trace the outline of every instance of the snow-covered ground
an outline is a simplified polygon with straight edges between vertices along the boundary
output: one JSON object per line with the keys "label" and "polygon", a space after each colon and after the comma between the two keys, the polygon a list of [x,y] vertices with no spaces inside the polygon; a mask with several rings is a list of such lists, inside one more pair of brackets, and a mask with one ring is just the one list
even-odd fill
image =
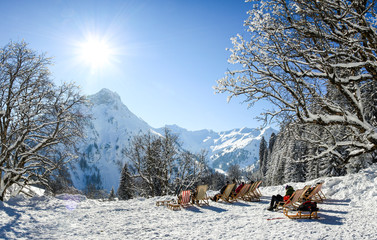
{"label": "snow-covered ground", "polygon": [[[320,219],[294,220],[288,219],[280,212],[270,212],[266,210],[271,195],[284,192],[284,186],[265,187],[259,188],[264,196],[260,202],[238,202],[234,204],[210,202],[210,206],[202,207],[191,207],[177,212],[154,204],[158,200],[166,199],[167,197],[146,199],[141,198],[124,201],[103,202],[95,200],[89,200],[82,196],[61,195],[55,198],[43,196],[30,198],[20,197],[14,198],[0,204],[0,239],[7,239],[377,239],[377,164],[357,174],[349,175],[344,177],[324,178],[306,183],[291,183],[296,189],[320,181],[325,181],[323,191],[328,199],[325,203],[319,204],[320,212]],[[213,195],[215,191],[208,194]]]}

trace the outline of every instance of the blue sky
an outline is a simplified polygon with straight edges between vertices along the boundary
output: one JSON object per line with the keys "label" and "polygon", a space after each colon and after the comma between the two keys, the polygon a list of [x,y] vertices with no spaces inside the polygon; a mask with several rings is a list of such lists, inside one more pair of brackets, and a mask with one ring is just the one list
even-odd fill
{"label": "blue sky", "polygon": [[[227,94],[214,94],[213,87],[218,79],[222,78],[227,69],[232,67],[227,61],[230,53],[225,49],[232,47],[230,39],[238,33],[245,34],[243,23],[252,4],[239,0],[194,0],[190,1],[180,0],[113,0],[109,1],[63,0],[34,1],[24,0],[0,1],[2,12],[0,43],[2,47],[10,41],[25,40],[31,48],[54,58],[51,70],[57,84],[63,81],[74,82],[81,87],[83,94],[93,94],[104,88],[117,92],[126,106],[134,113],[153,127],[161,127],[167,124],[176,124],[189,130],[211,129],[217,131],[221,131],[244,127],[257,127],[262,124],[254,119],[260,112],[263,105],[248,109],[246,104],[241,104],[243,98],[235,98],[227,104]],[[108,53],[101,63],[94,65],[89,56],[84,57],[82,48],[87,45],[91,38],[105,44]]]}

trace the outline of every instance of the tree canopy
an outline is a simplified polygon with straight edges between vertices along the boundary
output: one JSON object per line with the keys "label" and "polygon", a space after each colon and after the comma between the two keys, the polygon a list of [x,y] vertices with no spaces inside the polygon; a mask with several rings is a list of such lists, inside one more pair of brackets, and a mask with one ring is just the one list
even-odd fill
{"label": "tree canopy", "polygon": [[11,42],[0,50],[0,183],[0,201],[4,199],[5,194],[9,188],[18,189],[16,193],[28,185],[35,184],[48,184],[48,178],[50,173],[74,157],[72,149],[77,139],[82,136],[82,129],[83,119],[78,106],[86,101],[79,93],[77,87],[72,84],[63,84],[57,87],[51,79],[49,68],[51,64],[51,59],[30,49],[25,42],[15,43]]}
{"label": "tree canopy", "polygon": [[[252,105],[262,100],[271,102],[271,108],[262,113],[267,122],[273,119],[284,120],[292,124],[302,123],[306,126],[321,126],[322,136],[317,135],[317,128],[305,128],[305,138],[317,147],[316,157],[334,155],[347,163],[350,158],[377,150],[377,118],[375,114],[376,106],[369,102],[375,102],[376,94],[375,88],[377,81],[377,59],[376,2],[372,0],[264,0],[260,1],[248,1],[254,4],[245,23],[247,32],[232,39],[233,45],[229,62],[235,64],[238,69],[229,71],[223,79],[219,79],[215,88],[218,93],[228,93],[230,99],[236,96],[246,96],[246,101]],[[340,128],[343,134],[339,134]]]}

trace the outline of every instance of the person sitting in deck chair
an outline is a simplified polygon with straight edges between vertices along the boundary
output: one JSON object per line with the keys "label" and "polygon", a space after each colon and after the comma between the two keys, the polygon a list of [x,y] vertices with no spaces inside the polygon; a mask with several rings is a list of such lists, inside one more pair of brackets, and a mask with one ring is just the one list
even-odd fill
{"label": "person sitting in deck chair", "polygon": [[288,201],[291,196],[295,191],[293,187],[288,185],[284,188],[286,189],[286,193],[284,197],[278,194],[279,195],[274,195],[272,196],[269,208],[266,209],[270,211],[271,211],[275,209],[276,208],[278,203],[284,201]]}
{"label": "person sitting in deck chair", "polygon": [[209,198],[213,201],[216,201],[217,203],[218,199],[220,199],[225,190],[229,183],[229,181],[227,181],[226,185],[225,185],[221,188],[220,193],[217,194],[211,198]]}
{"label": "person sitting in deck chair", "polygon": [[235,192],[237,195],[239,193],[245,184],[243,181],[236,189]]}
{"label": "person sitting in deck chair", "polygon": [[322,183],[319,182],[317,183],[316,184],[311,186],[305,194],[306,197],[309,196],[312,191],[320,184]]}

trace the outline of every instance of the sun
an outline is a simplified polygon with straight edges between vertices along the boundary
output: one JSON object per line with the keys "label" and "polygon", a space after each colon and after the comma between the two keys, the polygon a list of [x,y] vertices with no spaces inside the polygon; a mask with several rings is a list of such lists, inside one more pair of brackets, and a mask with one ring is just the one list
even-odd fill
{"label": "sun", "polygon": [[93,70],[98,70],[105,67],[110,64],[115,54],[109,43],[106,39],[94,36],[89,36],[83,41],[79,45],[79,51],[78,53],[80,62],[81,62],[88,66]]}

